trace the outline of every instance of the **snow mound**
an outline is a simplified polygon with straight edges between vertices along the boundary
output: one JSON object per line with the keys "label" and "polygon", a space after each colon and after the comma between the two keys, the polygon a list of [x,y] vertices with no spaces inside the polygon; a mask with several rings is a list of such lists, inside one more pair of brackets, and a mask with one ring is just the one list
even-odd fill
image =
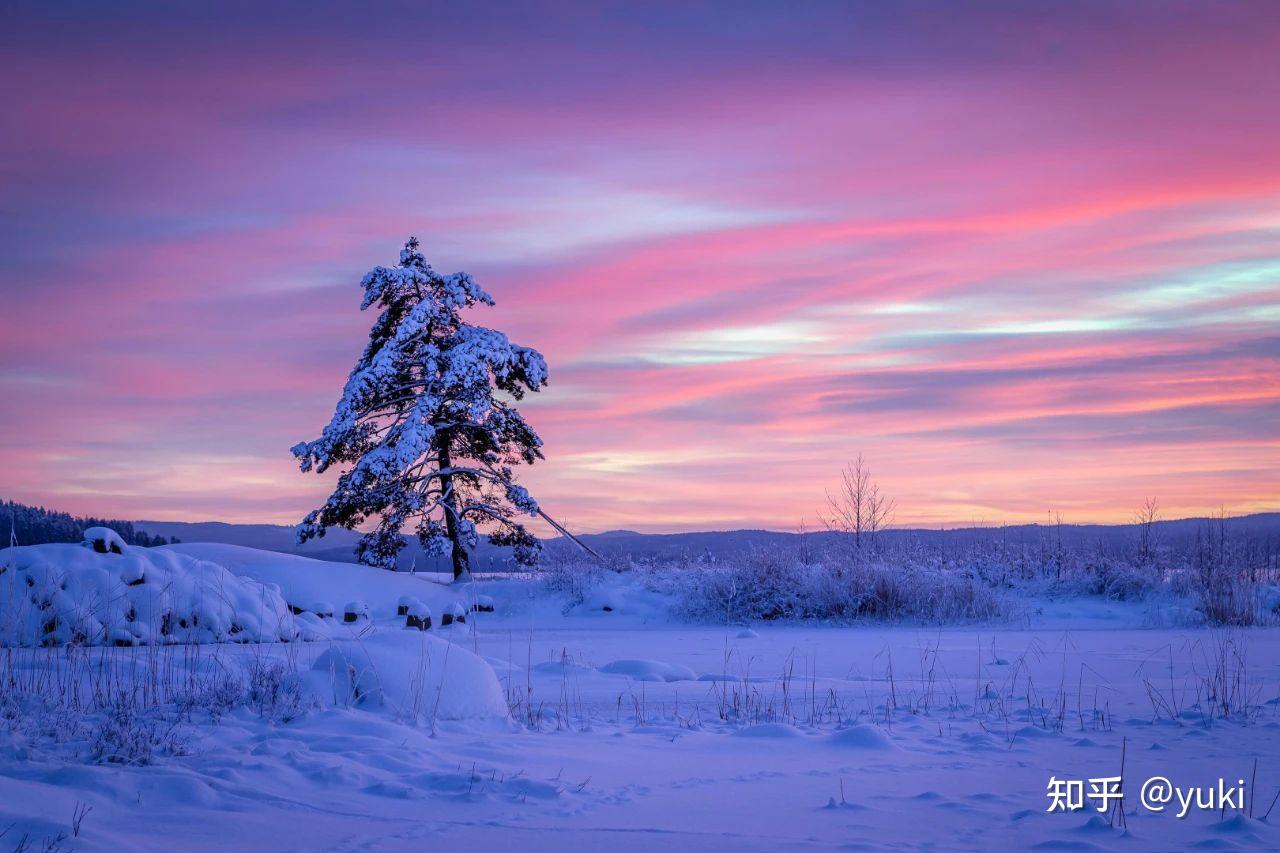
{"label": "snow mound", "polygon": [[540,662],[532,666],[532,671],[536,673],[547,674],[558,677],[576,675],[593,674],[597,671],[592,668],[569,660],[562,659],[558,660]]}
{"label": "snow mound", "polygon": [[896,748],[886,734],[876,727],[868,724],[859,724],[836,732],[828,737],[828,743],[834,746],[845,748],[885,750],[891,750]]}
{"label": "snow mound", "polygon": [[54,645],[66,643],[132,645],[158,643],[271,642],[295,639],[300,631],[278,588],[235,576],[217,564],[164,550],[126,546],[117,534],[105,528],[89,528],[82,544],[46,544],[9,548],[0,553],[0,645]]}
{"label": "snow mound", "polygon": [[783,723],[762,723],[735,730],[732,735],[739,737],[774,739],[787,739],[803,737],[802,733],[794,727]]}
{"label": "snow mound", "polygon": [[572,609],[578,615],[601,616],[608,613],[611,618],[626,616],[649,620],[666,619],[670,613],[671,601],[665,594],[649,589],[626,575],[611,573],[585,595],[582,603]]}
{"label": "snow mound", "polygon": [[[158,549],[218,563],[235,575],[278,586],[288,603],[301,610],[312,609],[317,602],[368,602],[369,616],[375,619],[396,618],[399,599],[408,596],[417,598],[435,611],[442,612],[458,597],[458,588],[435,583],[418,576],[352,563],[333,562],[233,545],[208,543],[183,543]],[[343,619],[340,610],[336,618]]]}
{"label": "snow mound", "polygon": [[685,666],[650,660],[636,659],[625,659],[611,662],[599,667],[599,671],[606,674],[627,676],[637,681],[659,682],[690,681],[697,679],[695,673]]}
{"label": "snow mound", "polygon": [[492,667],[480,657],[446,640],[418,632],[384,631],[360,640],[340,641],[319,656],[312,667],[313,676],[318,675],[328,698],[338,704],[387,711],[397,718],[414,722],[440,720],[508,719],[508,710],[504,695]]}

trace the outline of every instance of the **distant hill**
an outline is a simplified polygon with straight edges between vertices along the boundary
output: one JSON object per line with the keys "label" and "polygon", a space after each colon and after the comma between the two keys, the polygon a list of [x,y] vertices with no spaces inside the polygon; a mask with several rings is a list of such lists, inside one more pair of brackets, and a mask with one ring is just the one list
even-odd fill
{"label": "distant hill", "polygon": [[[581,539],[601,554],[656,561],[704,557],[721,560],[764,546],[799,546],[801,534],[763,530],[746,530],[656,534],[621,530],[582,535]],[[926,529],[891,529],[882,534],[887,542],[898,544],[917,543],[931,547],[966,546],[982,542],[1034,546],[1060,537],[1063,547],[1097,546],[1119,548],[1130,546],[1137,536],[1136,525],[1068,525],[1023,524],[998,527],[973,527],[944,530]],[[298,554],[331,561],[352,562],[358,533],[339,529],[330,530],[325,537],[298,547],[292,527],[277,525],[140,521],[133,523],[139,530],[188,542],[216,542]],[[1262,513],[1226,519],[1227,528],[1233,535],[1280,539],[1280,513]],[[1209,522],[1208,518],[1156,521],[1157,540],[1173,546],[1195,537]],[[507,551],[482,543],[473,556],[475,570],[500,571],[511,566]],[[412,542],[402,553],[399,563],[403,570],[414,564],[421,570],[448,571],[447,560],[427,556]],[[578,547],[561,536],[544,542],[547,554],[553,557],[573,556]],[[823,531],[806,534],[815,548],[833,542],[841,535]]]}
{"label": "distant hill", "polygon": [[179,522],[144,520],[136,522],[136,526],[151,533],[169,537],[175,536],[184,542],[207,542],[238,545],[273,551],[313,554],[319,551],[353,548],[360,534],[342,529],[330,529],[324,538],[313,540],[301,546],[296,544],[295,529],[291,526],[262,524],[232,524],[221,522]]}

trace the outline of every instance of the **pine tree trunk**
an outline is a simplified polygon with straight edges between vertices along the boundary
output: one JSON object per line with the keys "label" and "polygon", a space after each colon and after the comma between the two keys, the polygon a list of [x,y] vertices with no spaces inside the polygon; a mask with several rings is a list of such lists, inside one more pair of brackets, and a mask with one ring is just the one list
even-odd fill
{"label": "pine tree trunk", "polygon": [[[451,543],[453,577],[456,580],[469,573],[469,561],[465,547],[461,540],[457,516],[457,503],[452,474],[445,474],[440,477],[443,494],[442,501],[445,508],[446,531]],[[439,453],[440,469],[448,469],[451,465],[449,447],[450,437],[446,436]]]}

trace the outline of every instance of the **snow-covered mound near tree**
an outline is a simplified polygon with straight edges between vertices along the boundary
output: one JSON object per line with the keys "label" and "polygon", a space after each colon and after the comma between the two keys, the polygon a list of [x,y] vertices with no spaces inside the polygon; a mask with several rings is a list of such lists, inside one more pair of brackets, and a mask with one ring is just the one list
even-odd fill
{"label": "snow-covered mound near tree", "polygon": [[311,612],[317,603],[327,602],[341,606],[346,602],[366,602],[369,607],[369,615],[376,619],[395,617],[401,597],[413,597],[424,603],[432,612],[444,613],[455,603],[468,604],[467,594],[458,588],[436,583],[419,576],[357,564],[326,561],[233,545],[209,543],[183,543],[158,549],[218,563],[235,575],[277,586],[288,603],[298,609]]}
{"label": "snow-covered mound near tree", "polygon": [[296,639],[299,629],[278,589],[231,573],[218,564],[165,549],[150,549],[125,545],[118,535],[104,528],[90,528],[82,544],[42,544],[0,550],[0,645],[26,645],[76,643],[128,645],[157,643],[270,642]]}
{"label": "snow-covered mound near tree", "polygon": [[508,709],[501,687],[491,666],[477,655],[449,641],[417,632],[380,632],[363,639],[338,642],[316,659],[312,671],[312,683],[320,690],[333,692],[323,698],[332,702],[370,709],[380,709],[402,720],[412,722],[443,720],[508,719]]}

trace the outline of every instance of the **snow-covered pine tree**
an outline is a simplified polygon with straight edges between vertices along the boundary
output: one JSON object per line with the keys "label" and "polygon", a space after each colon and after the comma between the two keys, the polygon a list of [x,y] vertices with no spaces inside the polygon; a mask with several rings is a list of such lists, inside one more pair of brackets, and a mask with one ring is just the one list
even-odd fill
{"label": "snow-covered pine tree", "polygon": [[542,458],[540,437],[498,392],[517,400],[547,384],[547,366],[540,352],[511,343],[503,333],[464,322],[459,311],[479,304],[494,305],[493,299],[464,272],[441,276],[426,262],[414,237],[402,249],[398,267],[375,267],[361,280],[365,293],[361,310],[377,305],[382,311],[371,330],[369,342],[349,377],[334,414],[320,438],[292,447],[302,470],[321,473],[335,464],[350,463],[325,506],[308,514],[297,530],[302,543],[335,526],[351,529],[376,516],[378,524],[360,540],[356,555],[361,562],[391,569],[405,541],[401,531],[411,528],[429,554],[451,555],[455,579],[469,571],[468,549],[476,545],[481,527],[494,545],[512,546],[518,562],[532,563],[541,545],[516,518],[538,514],[538,504],[514,478],[513,466]]}

